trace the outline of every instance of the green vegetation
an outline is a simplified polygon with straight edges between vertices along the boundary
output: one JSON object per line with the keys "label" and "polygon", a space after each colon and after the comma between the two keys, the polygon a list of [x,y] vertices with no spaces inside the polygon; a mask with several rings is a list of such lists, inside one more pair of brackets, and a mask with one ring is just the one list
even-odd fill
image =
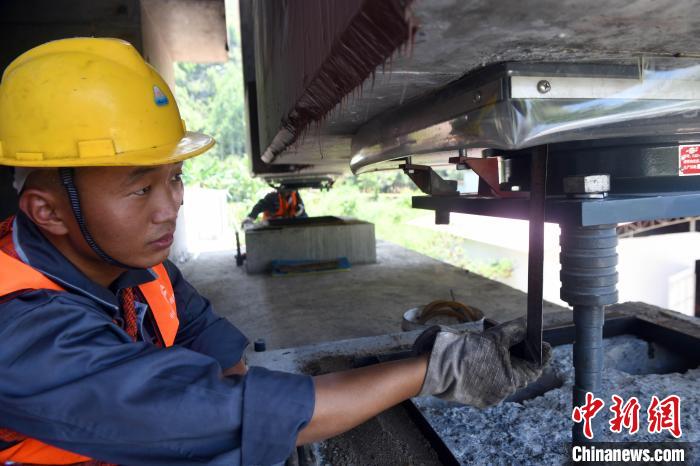
{"label": "green vegetation", "polygon": [[[232,217],[237,223],[241,221],[256,201],[270,189],[262,180],[251,178],[245,151],[246,143],[243,85],[239,45],[236,32],[230,29],[229,58],[228,63],[207,65],[187,63],[178,63],[175,70],[176,86],[174,91],[182,114],[190,130],[205,132],[214,136],[218,143],[215,149],[186,163],[184,171],[186,185],[227,190]],[[411,225],[411,221],[427,213],[410,208],[411,196],[418,194],[409,179],[399,171],[366,174],[358,177],[349,176],[339,179],[331,191],[306,190],[301,193],[309,214],[315,216],[327,215],[355,217],[375,223],[377,237],[491,278],[504,278],[510,275],[513,267],[508,261],[496,258],[490,262],[470,260],[466,253],[467,241],[462,238]]]}
{"label": "green vegetation", "polygon": [[226,63],[214,64],[176,63],[175,76],[176,85],[174,91],[182,117],[190,130],[205,131],[216,139],[217,145],[208,154],[223,159],[235,155],[240,157],[245,153],[246,141],[243,83],[238,33],[229,25],[229,59]]}
{"label": "green vegetation", "polygon": [[474,261],[467,255],[468,241],[460,237],[413,225],[410,222],[431,213],[411,208],[411,196],[422,194],[413,188],[408,178],[400,172],[369,173],[358,177],[347,176],[339,180],[329,192],[313,191],[303,191],[302,196],[308,211],[314,216],[329,215],[354,217],[374,223],[377,238],[391,242],[489,278],[500,279],[509,277],[512,272],[512,264],[508,260],[496,258],[491,261]]}

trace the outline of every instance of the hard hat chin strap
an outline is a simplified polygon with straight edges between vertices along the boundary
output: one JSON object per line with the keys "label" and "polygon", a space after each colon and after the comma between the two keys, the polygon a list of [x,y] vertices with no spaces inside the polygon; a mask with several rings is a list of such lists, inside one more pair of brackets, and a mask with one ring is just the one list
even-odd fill
{"label": "hard hat chin strap", "polygon": [[74,182],[74,168],[59,168],[59,173],[62,183],[66,190],[72,210],[83,237],[92,250],[105,262],[117,267],[129,269],[134,269],[134,267],[123,264],[110,256],[100,248],[88,230],[82,211],[78,191]]}

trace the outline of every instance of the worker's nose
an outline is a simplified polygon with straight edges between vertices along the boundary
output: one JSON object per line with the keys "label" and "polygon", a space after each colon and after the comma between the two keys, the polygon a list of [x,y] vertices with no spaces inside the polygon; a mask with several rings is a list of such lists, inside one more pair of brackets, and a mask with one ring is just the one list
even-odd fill
{"label": "worker's nose", "polygon": [[183,202],[184,190],[180,184],[176,186],[169,186],[161,190],[161,195],[157,197],[157,202],[153,216],[153,223],[160,223],[175,222],[177,218],[179,210]]}

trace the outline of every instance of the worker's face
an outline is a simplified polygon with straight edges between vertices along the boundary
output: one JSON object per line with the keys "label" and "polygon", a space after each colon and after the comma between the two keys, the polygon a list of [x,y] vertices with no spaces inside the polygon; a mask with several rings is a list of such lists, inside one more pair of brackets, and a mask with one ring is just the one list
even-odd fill
{"label": "worker's face", "polygon": [[[167,258],[173,240],[178,212],[183,200],[183,186],[181,178],[182,163],[150,167],[89,167],[76,170],[75,181],[80,197],[84,217],[89,231],[99,246],[111,257],[127,265],[143,268],[154,266]],[[70,233],[75,244],[81,242],[82,236],[73,224]],[[84,253],[94,255],[83,242],[81,249]]]}

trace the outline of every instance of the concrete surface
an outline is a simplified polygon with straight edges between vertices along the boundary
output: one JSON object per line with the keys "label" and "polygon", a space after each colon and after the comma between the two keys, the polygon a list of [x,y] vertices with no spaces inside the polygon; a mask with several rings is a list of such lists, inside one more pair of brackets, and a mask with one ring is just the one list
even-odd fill
{"label": "concrete surface", "polygon": [[[448,299],[452,289],[457,300],[481,309],[487,317],[501,321],[524,315],[526,307],[526,295],[507,286],[387,242],[377,241],[377,264],[353,266],[350,270],[288,277],[274,277],[266,275],[247,275],[244,269],[235,267],[234,252],[203,254],[181,266],[183,274],[205,297],[209,298],[217,312],[237,325],[250,339],[265,338],[269,349],[293,347],[331,341],[399,332],[403,313],[408,309],[438,299]],[[562,311],[560,307],[545,302],[545,312]]]}
{"label": "concrete surface", "polygon": [[312,218],[295,219],[297,223],[283,226],[256,226],[245,231],[245,240],[247,257],[245,266],[248,273],[264,273],[270,271],[272,260],[306,260],[325,261],[334,260],[340,257],[346,257],[352,265],[376,263],[376,245],[374,224],[349,218]]}
{"label": "concrete surface", "polygon": [[161,41],[166,46],[168,55],[172,62],[177,61],[202,63],[225,62],[228,58],[226,17],[224,0],[141,0],[141,10],[144,33],[144,40],[146,40],[146,28],[153,28],[150,32],[157,36],[156,40]]}
{"label": "concrete surface", "polygon": [[[561,345],[555,349],[550,367],[561,384],[539,396],[521,402],[508,402],[486,410],[451,405],[432,398],[417,398],[413,400],[462,464],[566,464],[565,442],[571,439],[571,387],[573,380],[571,345]],[[629,335],[605,339],[606,355],[602,398],[607,404],[599,415],[605,423],[610,419],[610,396],[614,393],[626,399],[635,395],[640,401],[640,431],[633,436],[608,433],[599,439],[611,441],[668,441],[673,439],[667,432],[658,435],[648,435],[646,410],[653,394],[662,399],[672,393],[682,398],[681,410],[682,442],[696,442],[690,448],[694,458],[685,464],[698,464],[700,451],[700,368],[694,368],[700,360],[699,354],[679,354],[656,343],[651,344]],[[311,374],[320,374],[366,364],[369,356],[404,351],[410,347],[418,332],[406,332],[395,334],[316,344],[303,347],[249,354],[248,361],[250,365],[264,366],[270,369]],[[356,445],[370,445],[369,453],[381,448],[374,445],[380,438],[375,429],[378,425],[390,431],[396,427],[391,422],[399,413],[392,413],[388,417],[379,419],[370,426],[356,428],[341,436],[314,446],[311,453],[317,465],[337,460],[331,464],[382,464],[370,457],[358,459]],[[610,317],[633,316],[700,339],[700,319],[641,303],[630,302],[611,306],[608,313]],[[567,311],[547,313],[544,317],[544,329],[571,325],[572,314]],[[411,464],[406,459],[415,456],[398,453],[389,464]],[[391,449],[402,442],[388,433],[380,436],[389,439],[384,449]],[[369,437],[362,437],[364,431]]]}
{"label": "concrete surface", "polygon": [[[248,354],[248,364],[263,366],[273,370],[302,373],[319,374],[351,366],[353,361],[379,354],[386,354],[404,351],[410,348],[420,331],[404,332],[397,332],[378,336],[348,339],[309,344],[304,346]],[[700,319],[639,302],[629,302],[609,306],[606,310],[606,318],[613,318],[630,316],[700,339]],[[566,310],[545,313],[543,320],[543,329],[559,328],[573,325],[573,314]],[[635,364],[631,363],[624,369],[636,373],[642,373],[641,369],[635,369]],[[686,355],[695,359],[700,359],[700,355]],[[338,366],[341,362],[344,366]]]}

